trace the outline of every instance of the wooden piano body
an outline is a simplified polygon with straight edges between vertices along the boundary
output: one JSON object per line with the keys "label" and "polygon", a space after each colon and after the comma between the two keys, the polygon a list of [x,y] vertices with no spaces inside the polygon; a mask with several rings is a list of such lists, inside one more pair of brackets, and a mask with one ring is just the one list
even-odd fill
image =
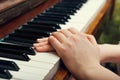
{"label": "wooden piano body", "polygon": [[39,5],[46,1],[47,0],[34,0],[36,1],[30,0],[1,0],[0,3],[0,25],[3,24],[8,21],[12,19],[13,18],[25,13]]}
{"label": "wooden piano body", "polygon": [[[31,19],[38,14],[43,12],[43,11],[47,9],[53,5],[59,2],[59,0],[48,0],[47,2],[41,5],[26,13],[22,15],[21,15],[18,17],[14,19],[13,19],[5,24],[0,26],[0,38],[4,38],[4,37],[12,32],[20,26],[22,25]],[[107,22],[108,21],[112,18],[112,14],[114,7],[115,0],[107,0],[107,1],[103,8],[97,16],[89,26],[86,32],[86,33],[95,35],[95,36],[97,39],[99,35],[102,30],[105,26],[105,25]],[[53,80],[67,80],[71,75],[69,72],[65,67],[61,66],[60,68],[54,77]]]}

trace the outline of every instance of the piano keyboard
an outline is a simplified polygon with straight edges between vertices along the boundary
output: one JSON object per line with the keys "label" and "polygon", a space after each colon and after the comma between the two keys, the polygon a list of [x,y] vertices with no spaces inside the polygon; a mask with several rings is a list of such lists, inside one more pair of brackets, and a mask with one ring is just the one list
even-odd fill
{"label": "piano keyboard", "polygon": [[57,71],[59,67],[60,63],[60,59],[55,53],[51,52],[45,52],[39,53],[41,52],[36,52],[32,47],[33,43],[35,43],[37,38],[40,38],[49,37],[50,33],[56,31],[60,29],[66,29],[70,27],[73,27],[79,30],[80,31],[86,31],[89,24],[94,20],[96,16],[100,11],[106,2],[106,0],[62,0],[62,1],[58,3],[42,13],[37,15],[37,16],[23,25],[21,26],[12,33],[5,37],[6,38],[1,39],[0,46],[0,79],[3,80],[9,79],[12,80],[34,80],[32,79],[39,80],[51,80],[54,75]]}

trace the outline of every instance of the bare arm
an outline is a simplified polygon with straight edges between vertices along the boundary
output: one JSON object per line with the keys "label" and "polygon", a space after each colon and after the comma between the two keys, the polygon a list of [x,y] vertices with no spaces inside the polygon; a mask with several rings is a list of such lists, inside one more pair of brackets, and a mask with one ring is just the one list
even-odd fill
{"label": "bare arm", "polygon": [[[80,73],[79,71],[79,76],[76,78],[79,80],[120,80],[120,77],[114,73],[100,65],[97,66],[96,64],[96,66],[88,68],[87,67],[85,71],[84,68],[82,72],[82,69]],[[81,76],[82,73],[82,78]]]}
{"label": "bare arm", "polygon": [[103,45],[99,45],[101,50],[101,55],[100,53],[101,58],[101,62],[104,63],[105,62],[109,62],[120,63],[120,45],[106,44],[101,44]]}

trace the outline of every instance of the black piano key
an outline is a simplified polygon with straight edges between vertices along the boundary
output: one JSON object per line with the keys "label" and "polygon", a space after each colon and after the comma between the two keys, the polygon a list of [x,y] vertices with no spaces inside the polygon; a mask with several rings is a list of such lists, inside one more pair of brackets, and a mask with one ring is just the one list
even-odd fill
{"label": "black piano key", "polygon": [[48,13],[43,13],[41,14],[50,15],[63,17],[67,17],[65,18],[70,19],[70,15],[62,13],[57,13],[53,12],[55,13],[51,12],[46,12]]}
{"label": "black piano key", "polygon": [[64,11],[68,10],[66,11],[72,11],[70,12],[76,13],[76,9],[68,7],[69,8],[63,7],[53,7],[53,9],[64,10]]}
{"label": "black piano key", "polygon": [[20,69],[15,62],[11,61],[1,60],[0,58],[0,67],[1,69],[5,69],[9,70],[18,71]]}
{"label": "black piano key", "polygon": [[4,49],[9,49],[13,50],[14,48],[15,51],[18,50],[17,52],[26,53],[30,55],[35,55],[36,54],[33,48],[26,45],[21,45],[10,43],[4,42],[0,42],[0,50],[1,48]]}
{"label": "black piano key", "polygon": [[[5,47],[7,48],[3,47],[0,47],[0,50],[3,51],[16,53],[25,53],[25,51],[23,49],[22,51],[17,49],[9,48]],[[26,54],[27,54],[27,53],[26,52]]]}
{"label": "black piano key", "polygon": [[37,25],[47,27],[55,27],[57,29],[61,29],[59,25],[57,24],[49,23],[45,22],[33,21],[31,22],[27,22],[27,24],[28,24],[32,25],[30,24]]}
{"label": "black piano key", "polygon": [[50,21],[61,24],[65,24],[66,21],[63,19],[52,18],[48,17],[50,18],[44,17],[39,16],[39,17],[33,19],[40,21]]}
{"label": "black piano key", "polygon": [[21,29],[27,29],[40,30],[48,32],[53,32],[58,30],[54,27],[46,27],[37,25],[29,24],[31,25],[27,24],[29,25],[23,25]]}
{"label": "black piano key", "polygon": [[59,7],[72,8],[76,10],[80,9],[82,7],[83,3],[80,1],[72,2],[74,1],[69,1],[65,2],[67,1],[62,1],[62,2],[55,5],[54,7]]}
{"label": "black piano key", "polygon": [[0,78],[7,79],[11,79],[12,77],[12,76],[9,72],[8,70],[0,68]]}
{"label": "black piano key", "polygon": [[40,21],[41,22],[42,21],[51,22],[59,24],[65,24],[65,20],[61,19],[63,20],[60,20],[56,18],[50,18],[44,17],[46,18],[40,17],[36,17],[38,18],[34,18],[34,21]]}
{"label": "black piano key", "polygon": [[5,42],[14,44],[23,45],[28,47],[32,47],[34,45],[29,43],[16,41],[14,40],[5,39],[1,42]]}
{"label": "black piano key", "polygon": [[62,13],[72,15],[74,15],[74,12],[62,10],[51,8],[48,10],[45,11],[48,12],[53,12],[54,14],[54,12],[58,13]]}
{"label": "black piano key", "polygon": [[30,59],[26,53],[15,52],[13,51],[1,50],[0,53],[0,57],[3,57],[13,59],[25,61],[29,61]]}
{"label": "black piano key", "polygon": [[56,18],[60,20],[64,20],[64,21],[68,22],[68,21],[67,17],[61,16],[60,16],[56,15],[58,16],[52,15],[41,14],[41,15],[36,16],[39,17],[45,17],[52,18]]}
{"label": "black piano key", "polygon": [[[44,34],[40,34],[27,32],[22,33],[21,31],[17,31],[17,30],[13,33],[11,34],[22,36],[26,36],[36,38],[36,37],[41,38],[45,37],[42,35]],[[48,36],[47,34],[46,36]]]}
{"label": "black piano key", "polygon": [[74,3],[84,3],[88,1],[89,0],[62,0],[62,3],[66,3],[65,2],[73,4]]}
{"label": "black piano key", "polygon": [[59,3],[55,5],[62,5],[62,6],[66,5],[75,6],[80,3],[82,3],[80,0],[76,1],[71,0],[67,1],[67,0],[66,1],[64,0]]}
{"label": "black piano key", "polygon": [[[27,39],[15,38],[18,36],[13,36],[15,37],[7,37],[2,40],[2,42],[7,42],[17,44],[22,45],[26,46],[25,45],[29,47],[32,47],[34,42],[36,42],[36,40],[32,41]],[[39,33],[29,31],[17,30],[14,32],[17,33],[15,32],[20,33],[24,35],[25,34],[27,34],[32,35],[30,34],[35,35],[43,35],[43,37],[47,37],[51,34],[45,33],[37,32]],[[36,39],[37,39],[37,38],[36,37]]]}
{"label": "black piano key", "polygon": [[15,53],[25,53],[31,55],[36,55],[33,53],[31,53],[28,51],[20,49],[18,51],[18,48],[5,47],[0,47],[1,52],[2,51],[5,51],[10,52],[8,51]]}
{"label": "black piano key", "polygon": [[89,0],[80,0],[81,2],[85,3]]}
{"label": "black piano key", "polygon": [[68,22],[68,19],[70,19],[65,16],[59,15],[47,14],[43,13],[40,15],[37,16],[41,16],[53,18],[57,18],[61,20],[62,19],[67,22]]}
{"label": "black piano key", "polygon": [[11,40],[16,41],[23,42],[27,43],[32,44],[36,42],[35,40],[31,40],[19,37],[20,36],[10,36],[6,38],[3,39],[6,40]]}
{"label": "black piano key", "polygon": [[80,6],[76,6],[66,5],[56,5],[53,7],[59,7],[70,8],[74,10],[79,10],[80,8]]}
{"label": "black piano key", "polygon": [[53,10],[53,9],[58,11],[62,11],[65,12],[63,11],[68,12],[73,14],[77,12],[76,11],[74,8],[70,8],[69,6],[69,8],[63,7],[52,7],[54,8],[50,8],[49,10]]}
{"label": "black piano key", "polygon": [[45,23],[50,24],[61,24],[61,23],[53,21],[41,20],[34,19],[35,22]]}
{"label": "black piano key", "polygon": [[31,34],[34,35],[32,34],[37,35],[39,35],[37,36],[42,35],[44,37],[48,37],[50,34],[51,33],[40,30],[34,30],[30,29],[32,30],[28,29],[30,30],[24,29],[17,29],[19,30],[15,30],[15,32],[18,32],[31,35]]}
{"label": "black piano key", "polygon": [[77,9],[78,11],[80,7],[73,6],[67,5],[54,5],[55,8],[62,8],[60,7],[64,8],[71,9],[76,12]]}
{"label": "black piano key", "polygon": [[26,34],[22,34],[18,33],[20,34],[16,33],[11,33],[13,34],[9,34],[9,36],[18,37],[30,40],[36,41],[37,38],[43,38],[43,36],[31,35]]}

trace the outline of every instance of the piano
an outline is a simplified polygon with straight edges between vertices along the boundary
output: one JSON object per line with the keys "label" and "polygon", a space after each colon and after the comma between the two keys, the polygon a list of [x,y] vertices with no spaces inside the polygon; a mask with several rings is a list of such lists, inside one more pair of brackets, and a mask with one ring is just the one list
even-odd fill
{"label": "piano", "polygon": [[36,42],[35,40],[38,38],[49,37],[50,33],[61,29],[66,29],[70,27],[74,27],[80,31],[97,36],[100,35],[95,33],[102,31],[100,30],[102,25],[103,26],[104,26],[106,22],[106,18],[108,20],[107,21],[111,18],[113,9],[114,7],[114,0],[49,0],[43,4],[24,14],[14,19],[13,19],[5,24],[0,26],[0,75],[0,79],[3,80],[34,80],[32,79],[39,80],[67,80],[69,79],[71,75],[68,70],[64,67],[60,59],[56,54],[55,52],[37,52],[32,48],[32,44]]}
{"label": "piano", "polygon": [[36,1],[30,0],[0,0],[0,25],[5,23],[10,20],[22,14],[23,14],[28,11],[41,4],[47,0],[34,0]]}

